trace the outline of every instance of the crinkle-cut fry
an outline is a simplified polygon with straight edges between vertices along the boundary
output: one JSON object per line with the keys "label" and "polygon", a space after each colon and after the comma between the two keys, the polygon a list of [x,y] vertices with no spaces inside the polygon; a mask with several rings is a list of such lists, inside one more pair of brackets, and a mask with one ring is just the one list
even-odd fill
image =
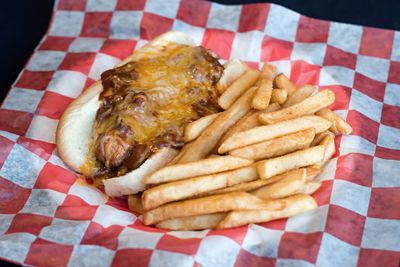
{"label": "crinkle-cut fry", "polygon": [[269,100],[273,103],[277,103],[281,105],[282,104],[287,100],[288,94],[286,90],[277,88],[278,89],[273,89],[271,93],[271,100]]}
{"label": "crinkle-cut fry", "polygon": [[325,148],[324,153],[324,155],[321,165],[325,165],[332,157],[335,153],[336,151],[334,138],[332,136],[328,135],[319,143]]}
{"label": "crinkle-cut fry", "polygon": [[282,108],[285,108],[293,105],[298,103],[311,96],[315,90],[315,87],[310,85],[306,85],[297,89],[289,96],[288,97],[286,101],[282,106]]}
{"label": "crinkle-cut fry", "polygon": [[252,110],[247,114],[243,117],[225,133],[219,142],[217,146],[218,147],[228,138],[234,134],[240,132],[245,131],[249,129],[254,128],[261,125],[260,121],[259,120],[259,115],[263,112],[271,112],[279,109],[280,108],[279,104],[275,103],[271,103],[264,111],[256,111]]}
{"label": "crinkle-cut fry", "polygon": [[224,64],[224,68],[225,70],[222,75],[222,76],[217,84],[217,89],[220,94],[222,94],[226,89],[228,87],[236,80],[246,72],[249,68],[247,64],[243,62],[238,59],[233,59],[228,61]]}
{"label": "crinkle-cut fry", "polygon": [[188,124],[185,128],[184,133],[184,139],[185,143],[189,142],[197,138],[217,117],[220,113],[216,113],[201,118]]}
{"label": "crinkle-cut fry", "polygon": [[251,109],[251,101],[254,94],[256,88],[247,90],[228,110],[221,113],[211,125],[205,129],[197,139],[193,141],[189,148],[185,151],[179,161],[181,163],[183,163],[198,160],[207,156],[214,148],[224,133],[242,117]]}
{"label": "crinkle-cut fry", "polygon": [[204,175],[213,174],[235,169],[251,165],[253,162],[253,160],[246,159],[238,157],[230,156],[221,156],[217,157],[203,159],[193,162],[184,163],[180,163],[162,168],[148,176],[143,179],[146,184],[156,184],[180,180],[193,177]]}
{"label": "crinkle-cut fry", "polygon": [[284,199],[276,200],[274,201],[282,201],[285,203],[285,207],[283,210],[273,211],[262,210],[240,211],[232,211],[218,224],[216,228],[220,229],[236,227],[252,223],[261,223],[270,221],[289,217],[297,215],[316,208],[318,206],[316,202],[311,196],[302,194],[297,194]]}
{"label": "crinkle-cut fry", "polygon": [[270,102],[273,88],[272,87],[271,82],[267,80],[262,80],[257,90],[254,95],[252,102],[252,108],[256,109],[257,110],[263,110],[267,108]]}
{"label": "crinkle-cut fry", "polygon": [[331,126],[331,122],[318,116],[305,116],[289,120],[283,121],[278,123],[256,127],[245,131],[236,133],[231,136],[224,141],[218,149],[218,153],[222,154],[234,149],[257,143],[265,141],[285,135],[304,130],[311,127],[315,129],[315,133],[319,133],[325,131]]}
{"label": "crinkle-cut fry", "polygon": [[162,229],[180,231],[191,230],[214,229],[221,220],[226,216],[227,212],[222,212],[220,213],[198,215],[176,218],[163,221],[157,224],[156,227]]}
{"label": "crinkle-cut fry", "polygon": [[229,151],[229,154],[233,156],[256,160],[265,159],[279,156],[309,147],[315,135],[315,128],[308,128],[308,129],[293,133],[280,137],[275,138],[270,140],[259,143],[254,144]]}
{"label": "crinkle-cut fry", "polygon": [[331,121],[332,125],[330,129],[335,135],[343,134],[345,135],[349,135],[352,131],[352,127],[342,118],[334,112],[328,108],[324,108],[316,112],[316,115],[320,116]]}
{"label": "crinkle-cut fry", "polygon": [[244,182],[255,180],[259,178],[255,164],[230,171],[196,177],[183,180],[163,184],[150,188],[143,192],[142,199],[143,206],[145,210],[149,210],[166,203],[187,198],[193,196],[199,195],[206,192],[227,187]]}
{"label": "crinkle-cut fry", "polygon": [[301,150],[282,156],[262,161],[257,164],[257,167],[260,178],[267,179],[273,176],[298,168],[309,166],[315,164],[321,164],[324,157],[325,151],[325,147],[321,145]]}
{"label": "crinkle-cut fry", "polygon": [[225,194],[210,196],[171,203],[159,207],[148,211],[143,214],[143,223],[146,225],[152,225],[162,221],[175,218],[223,212],[234,210],[279,210],[285,207],[284,202],[280,201],[266,201],[245,192],[234,192]]}
{"label": "crinkle-cut fry", "polygon": [[288,172],[284,175],[285,177],[274,183],[269,185],[264,186],[260,188],[250,192],[252,194],[262,199],[277,199],[286,197],[295,194],[306,182],[306,168],[301,168],[296,170]]}
{"label": "crinkle-cut fry", "polygon": [[219,98],[218,100],[218,104],[225,110],[229,108],[244,92],[256,83],[260,75],[260,71],[253,69],[251,69],[247,71],[230,85],[223,93]]}
{"label": "crinkle-cut fry", "polygon": [[281,73],[280,74],[276,76],[273,82],[274,88],[284,89],[286,90],[288,95],[290,95],[296,90],[296,86],[287,78],[285,74]]}
{"label": "crinkle-cut fry", "polygon": [[328,135],[332,136],[334,139],[335,135],[335,134],[329,130],[322,132],[315,135],[314,139],[311,144],[311,146],[313,146],[317,145]]}
{"label": "crinkle-cut fry", "polygon": [[306,183],[298,189],[296,193],[308,195],[310,195],[317,191],[321,186],[323,184],[320,182],[315,181],[311,181]]}
{"label": "crinkle-cut fry", "polygon": [[133,195],[129,195],[128,198],[128,206],[130,210],[141,214],[145,211],[144,210],[142,204],[141,198],[141,194],[135,194]]}
{"label": "crinkle-cut fry", "polygon": [[262,79],[266,79],[272,82],[274,80],[276,71],[276,67],[275,66],[268,63],[265,63],[262,68],[261,71],[261,77]]}
{"label": "crinkle-cut fry", "polygon": [[260,120],[261,122],[270,124],[285,120],[291,119],[297,117],[312,114],[328,106],[334,102],[335,98],[335,94],[329,89],[325,89],[312,96],[309,97],[300,102],[289,107],[278,110],[273,112],[263,113],[260,116]]}

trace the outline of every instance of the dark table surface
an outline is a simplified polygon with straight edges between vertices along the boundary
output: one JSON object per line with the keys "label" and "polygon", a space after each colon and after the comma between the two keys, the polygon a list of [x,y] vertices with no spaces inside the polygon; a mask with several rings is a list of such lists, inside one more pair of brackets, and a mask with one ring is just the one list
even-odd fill
{"label": "dark table surface", "polygon": [[[42,0],[38,1],[26,0],[21,0],[17,1],[4,1],[0,10],[0,31],[1,35],[0,48],[1,63],[0,66],[0,102],[2,101],[12,84],[32,53],[34,49],[44,34],[47,28],[53,6],[53,0]],[[272,0],[267,2],[279,4],[307,16],[328,20],[389,29],[400,30],[400,1],[366,0],[326,0],[322,1],[318,0],[308,0],[304,1],[294,0]],[[228,4],[235,4],[264,2],[266,1],[248,0],[218,0],[217,2]],[[4,262],[0,260],[0,266],[16,266]]]}

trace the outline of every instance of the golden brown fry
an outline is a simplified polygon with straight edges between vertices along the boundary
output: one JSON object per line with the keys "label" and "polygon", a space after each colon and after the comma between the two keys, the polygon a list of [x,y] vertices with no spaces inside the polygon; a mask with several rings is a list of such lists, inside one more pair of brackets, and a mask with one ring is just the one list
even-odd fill
{"label": "golden brown fry", "polygon": [[193,141],[189,148],[184,152],[179,162],[182,163],[198,160],[207,156],[214,148],[217,144],[223,134],[242,117],[250,110],[252,97],[256,89],[256,88],[247,91],[227,110],[221,113],[214,122],[205,129],[197,139]]}
{"label": "golden brown fry", "polygon": [[266,222],[278,219],[285,218],[297,215],[316,208],[318,206],[315,200],[311,196],[299,194],[287,198],[274,201],[282,201],[285,203],[285,207],[283,210],[275,211],[257,210],[253,211],[232,211],[218,224],[216,228],[219,229],[230,228],[248,224],[251,223],[259,223]]}
{"label": "golden brown fry", "polygon": [[234,149],[257,143],[265,141],[285,135],[289,134],[309,128],[315,128],[315,133],[319,133],[326,130],[331,126],[331,122],[318,116],[304,116],[299,118],[284,121],[274,124],[256,127],[245,131],[236,133],[231,136],[224,141],[218,149],[218,153],[222,154]]}
{"label": "golden brown fry", "polygon": [[334,112],[327,108],[322,109],[316,112],[316,115],[320,116],[332,122],[332,125],[330,129],[335,135],[343,134],[346,135],[350,134],[352,132],[352,128],[347,122]]}
{"label": "golden brown fry", "polygon": [[313,114],[317,111],[326,107],[333,103],[335,99],[335,95],[330,89],[325,89],[314,95],[309,97],[302,101],[289,107],[281,109],[277,111],[266,113],[260,114],[260,121],[264,123],[268,123],[269,124],[278,122],[284,120],[286,120],[305,115]]}
{"label": "golden brown fry", "polygon": [[221,95],[225,90],[229,86],[236,80],[246,72],[249,68],[246,63],[243,62],[237,59],[233,59],[231,60],[230,60],[224,64],[224,69],[225,69],[222,76],[217,84],[217,89]]}
{"label": "golden brown fry", "polygon": [[297,190],[297,193],[301,194],[310,195],[317,191],[321,186],[322,184],[321,182],[311,181],[306,183]]}
{"label": "golden brown fry", "polygon": [[184,145],[179,152],[167,165],[168,166],[176,164],[182,157],[186,150],[188,150],[190,146],[191,146],[193,142],[188,143],[184,144]]}
{"label": "golden brown fry", "polygon": [[322,173],[322,168],[318,165],[312,165],[306,168],[306,178],[307,182],[313,181],[315,177]]}
{"label": "golden brown fry", "polygon": [[314,87],[310,85],[306,85],[296,90],[289,96],[288,97],[286,101],[282,106],[284,108],[291,106],[298,103],[311,96],[315,90],[315,88]]}
{"label": "golden brown fry", "polygon": [[335,153],[336,152],[334,139],[332,136],[328,135],[321,141],[320,145],[324,146],[325,149],[324,154],[323,161],[322,159],[321,165],[322,165],[326,164]]}
{"label": "golden brown fry", "polygon": [[211,229],[215,228],[218,223],[226,216],[227,212],[222,212],[220,213],[209,214],[201,215],[197,215],[185,217],[176,218],[163,221],[157,224],[156,227],[168,230],[174,230],[178,231],[189,230],[194,230]]}
{"label": "golden brown fry", "polygon": [[296,86],[282,73],[280,73],[280,74],[276,76],[273,82],[274,86],[274,88],[284,89],[286,90],[288,95],[290,95],[296,90]]}
{"label": "golden brown fry", "polygon": [[310,128],[308,129],[297,132],[273,139],[259,143],[243,147],[230,151],[229,154],[233,156],[240,157],[257,160],[270,158],[279,156],[309,147],[315,135],[315,128]]}
{"label": "golden brown fry", "polygon": [[133,195],[129,195],[128,198],[128,206],[130,210],[141,214],[145,211],[144,210],[142,204],[141,198],[141,194],[135,194]]}
{"label": "golden brown fry", "polygon": [[332,136],[334,139],[335,135],[333,132],[332,132],[328,130],[323,132],[322,132],[316,135],[315,136],[313,142],[312,140],[311,146],[313,146],[317,145],[328,135]]}
{"label": "golden brown fry", "polygon": [[273,89],[271,93],[271,102],[273,103],[277,103],[281,105],[282,104],[287,100],[288,94],[286,90],[282,89]]}
{"label": "golden brown fry", "polygon": [[247,71],[230,85],[223,93],[219,98],[218,100],[218,104],[224,109],[228,109],[246,90],[255,84],[258,79],[260,75],[260,71],[253,69]]}
{"label": "golden brown fry", "polygon": [[201,118],[188,124],[185,128],[184,133],[184,139],[185,143],[189,142],[197,138],[204,130],[206,128],[215,120],[220,113],[216,113]]}
{"label": "golden brown fry", "polygon": [[285,208],[283,202],[262,200],[245,192],[234,192],[225,194],[217,195],[171,203],[151,210],[144,213],[143,218],[143,224],[148,225],[157,224],[158,222],[175,218],[197,215],[209,214],[229,211],[232,210],[258,210],[262,209],[269,210],[277,210]]}
{"label": "golden brown fry", "polygon": [[254,95],[252,102],[252,108],[259,110],[263,110],[267,108],[270,102],[273,88],[272,89],[271,82],[267,80],[262,80],[255,94]]}
{"label": "golden brown fry", "polygon": [[157,184],[166,182],[175,181],[198,176],[210,174],[218,173],[243,167],[251,165],[254,161],[238,157],[228,156],[220,156],[211,158],[203,159],[198,161],[186,163],[180,163],[162,168],[148,176],[144,178],[144,183],[149,184]]}
{"label": "golden brown fry", "polygon": [[257,164],[258,172],[261,179],[267,179],[275,175],[286,172],[290,170],[315,164],[320,164],[324,157],[325,147],[320,145],[313,147],[294,152],[280,157],[269,159],[262,161]]}
{"label": "golden brown fry", "polygon": [[273,65],[266,63],[265,63],[262,68],[261,71],[261,77],[262,79],[266,79],[272,82],[274,80],[276,71],[276,67]]}

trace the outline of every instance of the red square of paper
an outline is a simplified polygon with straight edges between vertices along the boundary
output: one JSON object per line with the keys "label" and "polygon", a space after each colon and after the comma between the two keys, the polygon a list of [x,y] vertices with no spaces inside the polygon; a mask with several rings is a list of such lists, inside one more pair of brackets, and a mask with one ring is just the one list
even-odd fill
{"label": "red square of paper", "polygon": [[14,142],[2,136],[0,136],[0,170],[4,163],[4,162],[8,156],[14,145]]}
{"label": "red square of paper", "polygon": [[234,241],[240,245],[242,245],[244,239],[248,230],[249,229],[245,226],[240,227],[234,228],[216,230],[211,231],[206,235],[213,236],[211,235],[224,236]]}
{"label": "red square of paper", "polygon": [[349,181],[360,185],[369,187],[372,185],[372,181],[373,157],[369,155],[355,153],[351,153],[339,157],[337,161],[335,178]]}
{"label": "red square of paper", "polygon": [[282,236],[279,246],[278,257],[280,258],[299,259],[314,263],[316,262],[316,260],[321,242],[322,237],[322,233],[319,232],[306,234],[303,233],[285,232]]}
{"label": "red square of paper", "polygon": [[358,214],[342,207],[334,205],[330,205],[329,208],[328,215],[326,223],[325,231],[330,234],[342,240],[355,246],[360,246],[362,238],[365,221],[365,217]]}
{"label": "red square of paper", "polygon": [[100,52],[120,59],[124,59],[125,58],[133,53],[136,42],[135,40],[113,40],[107,39],[100,50]]}
{"label": "red square of paper", "polygon": [[356,72],[355,75],[353,85],[354,88],[363,93],[374,99],[379,101],[383,101],[385,92],[385,88],[386,84],[370,78],[361,74]]}
{"label": "red square of paper", "polygon": [[263,223],[259,223],[258,225],[268,229],[280,230],[284,231],[286,226],[287,220],[287,218],[283,218],[285,219],[280,219],[267,222]]}
{"label": "red square of paper", "polygon": [[17,87],[25,88],[30,89],[42,90],[46,89],[46,88],[51,80],[54,72],[52,71],[32,71],[24,70],[22,74],[17,81],[15,85]]}
{"label": "red square of paper", "polygon": [[168,18],[153,14],[153,13],[144,12],[143,17],[141,22],[140,33],[141,38],[146,40],[150,40],[160,35],[161,34],[171,30],[173,23],[173,19]]}
{"label": "red square of paper", "polygon": [[[33,114],[25,112],[12,110],[0,109],[0,130],[6,131],[19,135],[25,135],[26,132],[32,120],[33,116]],[[10,118],[14,118],[11,121]]]}
{"label": "red square of paper", "polygon": [[0,213],[7,214],[15,214],[23,208],[26,202],[29,197],[31,190],[24,188],[9,181],[5,179],[0,176]]}
{"label": "red square of paper", "polygon": [[177,237],[166,234],[161,237],[161,238],[157,244],[156,249],[164,250],[167,251],[180,253],[190,255],[195,255],[197,251],[200,244],[201,240],[200,238],[191,238],[185,239],[177,238]]}
{"label": "red square of paper", "polygon": [[120,233],[124,227],[117,225],[113,225],[106,228],[99,224],[94,222],[91,222],[88,227],[84,236],[82,239],[81,244],[93,245],[100,246],[113,250],[117,249],[118,245],[118,237]]}
{"label": "red square of paper", "polygon": [[323,65],[328,66],[333,66],[331,65],[337,66],[341,66],[346,67],[351,69],[355,69],[357,58],[355,54],[347,52],[332,46],[328,45],[327,46],[327,47],[323,63]]}
{"label": "red square of paper", "polygon": [[318,20],[320,19],[315,19],[303,16],[300,16],[297,32],[296,39],[296,41],[301,42],[320,42],[324,43],[328,41],[327,40],[329,32],[329,27],[330,23],[328,21]]}
{"label": "red square of paper", "polygon": [[117,0],[116,8],[114,9],[119,10],[143,10],[145,5],[146,0],[134,0],[136,1],[128,0]]}
{"label": "red square of paper", "polygon": [[255,266],[272,267],[276,265],[276,260],[275,258],[261,257],[253,254],[249,252],[244,249],[241,249],[234,266],[237,267],[251,266]]}
{"label": "red square of paper", "polygon": [[66,193],[70,190],[69,189],[76,179],[76,175],[72,172],[53,164],[47,162],[42,169],[36,181],[34,188],[39,189],[51,189],[59,192]]}
{"label": "red square of paper", "polygon": [[189,24],[200,27],[205,27],[207,22],[208,17],[211,6],[211,3],[206,1],[190,0],[181,0],[177,15],[177,19],[179,19]]}
{"label": "red square of paper", "polygon": [[81,36],[88,37],[108,37],[110,32],[110,25],[112,16],[112,12],[86,12],[85,15],[83,27],[81,32]]}
{"label": "red square of paper", "polygon": [[75,10],[81,11],[85,10],[87,0],[60,0],[58,6],[58,10],[66,10],[70,11]]}
{"label": "red square of paper", "polygon": [[[368,215],[370,217],[388,219],[400,220],[400,209],[396,208],[400,202],[400,188],[396,188],[372,188],[372,190],[369,204]],[[388,174],[391,175],[397,175],[395,174]]]}
{"label": "red square of paper", "polygon": [[367,140],[375,144],[376,144],[379,130],[379,123],[372,120],[359,112],[355,110],[350,110],[348,113],[347,118],[347,122],[352,126],[353,130],[352,135],[356,135],[362,137]]}
{"label": "red square of paper", "polygon": [[389,59],[391,55],[394,35],[394,31],[367,27],[363,27],[363,32],[360,44],[359,54],[364,55],[378,57],[385,58]]}
{"label": "red square of paper", "polygon": [[63,37],[47,36],[40,46],[39,45],[39,50],[48,50],[65,51],[67,50],[74,39],[73,37]]}
{"label": "red square of paper", "polygon": [[13,219],[6,233],[6,234],[22,232],[30,233],[34,235],[38,235],[41,232],[42,228],[43,228],[51,224],[52,220],[52,218],[47,216],[31,214],[16,214]]}
{"label": "red square of paper", "polygon": [[391,61],[390,66],[388,81],[392,83],[395,83],[400,84],[400,62],[396,61]]}
{"label": "red square of paper", "polygon": [[291,42],[281,40],[273,38],[269,36],[265,35],[262,44],[261,59],[263,62],[274,61],[283,60],[289,60],[293,49],[293,43]]}
{"label": "red square of paper", "polygon": [[329,107],[334,110],[339,110],[348,109],[350,101],[352,88],[351,90],[351,88],[339,85],[332,85],[328,86],[320,86],[320,90],[327,89],[327,88],[331,90],[335,93],[335,102]]}
{"label": "red square of paper", "polygon": [[124,249],[116,251],[112,264],[113,267],[132,267],[134,262],[134,267],[147,267],[149,264],[151,256],[153,252],[153,250],[149,249],[142,249],[136,248],[138,249]]}
{"label": "red square of paper", "polygon": [[387,148],[385,147],[378,146],[376,147],[375,156],[385,159],[394,160],[399,160],[400,162],[400,150]]}
{"label": "red square of paper", "polygon": [[400,258],[400,252],[393,251],[381,250],[361,248],[360,251],[358,261],[358,267],[374,267],[378,266],[393,267],[397,267],[399,266]]}
{"label": "red square of paper", "polygon": [[51,155],[55,148],[55,144],[49,143],[43,141],[35,140],[21,136],[17,138],[17,143],[24,147],[33,153],[45,160],[48,160],[51,156]]}
{"label": "red square of paper", "polygon": [[238,31],[243,32],[255,30],[264,31],[265,26],[270,7],[270,4],[264,3],[257,3],[259,4],[255,4],[243,5],[242,8],[240,18]]}
{"label": "red square of paper", "polygon": [[51,242],[40,238],[37,238],[31,245],[24,263],[29,265],[40,266],[67,266],[69,260],[73,249],[73,245],[68,245]]}
{"label": "red square of paper", "polygon": [[202,44],[204,47],[212,49],[221,58],[226,60],[230,58],[231,49],[234,37],[235,34],[232,32],[223,30],[215,29],[206,29],[203,39]]}
{"label": "red square of paper", "polygon": [[72,98],[56,93],[50,91],[46,91],[42,98],[42,99],[37,108],[36,114],[42,115],[53,119],[57,119],[58,120],[60,118],[64,111],[73,100]]}
{"label": "red square of paper", "polygon": [[292,61],[291,64],[291,70],[290,79],[295,85],[299,87],[308,84],[315,85],[313,84],[318,84],[320,73],[320,67],[315,65],[310,64],[304,61],[298,60],[296,61]]}
{"label": "red square of paper", "polygon": [[382,114],[381,119],[381,123],[383,124],[391,127],[400,128],[400,107],[396,106],[389,105],[387,104],[383,104]]}
{"label": "red square of paper", "polygon": [[67,195],[63,203],[57,209],[55,215],[56,218],[72,220],[91,220],[94,216],[98,207],[99,206],[94,206],[90,205],[77,196],[71,195]]}
{"label": "red square of paper", "polygon": [[323,181],[321,186],[316,192],[312,194],[313,197],[316,201],[319,207],[320,206],[328,204],[329,204],[330,199],[333,186],[333,181],[331,180],[327,180]]}
{"label": "red square of paper", "polygon": [[67,53],[64,59],[59,68],[61,70],[71,70],[78,71],[86,75],[88,75],[88,74],[93,63],[96,55],[97,54],[89,52],[86,52],[82,53]]}

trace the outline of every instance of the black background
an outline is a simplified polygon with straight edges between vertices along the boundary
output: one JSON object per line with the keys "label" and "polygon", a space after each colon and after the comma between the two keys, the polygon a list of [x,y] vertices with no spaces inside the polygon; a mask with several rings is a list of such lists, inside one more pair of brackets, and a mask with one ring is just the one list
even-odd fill
{"label": "black background", "polygon": [[[12,83],[16,80],[17,76],[29,58],[38,43],[46,31],[50,18],[53,5],[53,0],[6,0],[1,3],[0,16],[0,101],[4,98]],[[279,4],[307,16],[334,21],[398,30],[400,30],[400,1],[356,0],[286,0],[271,0],[270,2]],[[266,1],[248,0],[218,0],[217,2],[227,4],[235,4],[264,2]],[[7,266],[5,263],[0,260],[0,266]]]}

